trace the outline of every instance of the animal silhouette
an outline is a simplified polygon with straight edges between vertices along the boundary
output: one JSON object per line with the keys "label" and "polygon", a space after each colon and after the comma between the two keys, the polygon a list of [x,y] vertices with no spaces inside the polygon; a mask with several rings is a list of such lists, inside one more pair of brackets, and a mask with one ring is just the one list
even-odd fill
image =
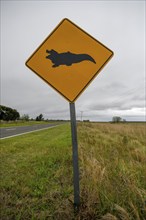
{"label": "animal silhouette", "polygon": [[78,63],[84,61],[90,61],[96,64],[95,60],[89,55],[87,54],[76,54],[69,52],[59,53],[56,51],[52,49],[53,50],[46,50],[46,54],[47,52],[48,54],[46,57],[46,58],[51,60],[53,64],[52,68],[53,67],[57,67],[61,65],[71,66],[74,63]]}

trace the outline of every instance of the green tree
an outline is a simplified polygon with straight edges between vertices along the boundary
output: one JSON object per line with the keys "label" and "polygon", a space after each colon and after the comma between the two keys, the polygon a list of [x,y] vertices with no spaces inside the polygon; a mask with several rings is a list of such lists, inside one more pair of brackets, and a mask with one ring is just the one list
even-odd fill
{"label": "green tree", "polygon": [[43,115],[41,113],[40,115],[36,117],[36,121],[40,121],[44,120]]}
{"label": "green tree", "polygon": [[114,116],[112,119],[113,124],[114,123],[118,123],[122,121],[122,118],[118,116]]}
{"label": "green tree", "polygon": [[29,115],[27,114],[25,114],[21,116],[21,120],[25,121],[29,121]]}
{"label": "green tree", "polygon": [[19,113],[16,109],[12,109],[12,108],[0,105],[0,120],[6,120],[4,121],[14,120],[18,120],[20,118],[20,114]]}

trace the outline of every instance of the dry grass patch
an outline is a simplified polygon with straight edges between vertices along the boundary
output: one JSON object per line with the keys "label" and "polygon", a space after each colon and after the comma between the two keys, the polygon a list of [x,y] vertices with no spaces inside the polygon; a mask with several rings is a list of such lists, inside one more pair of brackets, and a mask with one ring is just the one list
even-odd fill
{"label": "dry grass patch", "polygon": [[91,215],[89,219],[103,218],[104,219],[125,219],[134,220],[145,219],[146,212],[145,208],[146,196],[146,155],[145,132],[145,124],[111,124],[85,123],[80,125],[79,126],[79,149],[81,172],[81,196],[85,207],[85,211]]}

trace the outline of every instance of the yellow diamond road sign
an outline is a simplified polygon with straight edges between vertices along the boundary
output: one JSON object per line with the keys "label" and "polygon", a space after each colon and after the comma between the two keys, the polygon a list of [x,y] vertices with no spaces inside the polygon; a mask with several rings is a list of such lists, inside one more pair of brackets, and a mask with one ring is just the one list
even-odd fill
{"label": "yellow diamond road sign", "polygon": [[110,59],[113,55],[113,52],[104,45],[94,38],[68,19],[63,19],[59,24],[53,31],[36,50],[26,62],[26,65],[40,77],[62,95],[70,102],[74,102],[78,97],[95,77]]}

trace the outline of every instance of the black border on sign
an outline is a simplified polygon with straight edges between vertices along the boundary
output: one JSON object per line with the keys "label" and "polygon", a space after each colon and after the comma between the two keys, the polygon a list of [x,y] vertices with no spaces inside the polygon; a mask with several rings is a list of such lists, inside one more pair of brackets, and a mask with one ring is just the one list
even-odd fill
{"label": "black border on sign", "polygon": [[[41,44],[34,52],[25,63],[26,66],[30,69],[44,81],[54,89],[66,99],[71,103],[75,102],[76,100],[87,87],[93,80],[98,74],[106,64],[107,64],[114,54],[114,52],[107,47],[96,39],[89,34],[85,31],[79,27],[67,18],[64,18],[56,27],[50,34]],[[60,26],[65,20],[66,20],[79,29],[91,38],[97,42],[111,52],[111,55],[106,61],[94,75],[91,79],[83,88],[74,99],[75,100],[71,100],[68,98],[58,90],[55,87],[42,77],[28,65],[29,60],[34,56],[34,55],[41,47],[50,37]]]}

